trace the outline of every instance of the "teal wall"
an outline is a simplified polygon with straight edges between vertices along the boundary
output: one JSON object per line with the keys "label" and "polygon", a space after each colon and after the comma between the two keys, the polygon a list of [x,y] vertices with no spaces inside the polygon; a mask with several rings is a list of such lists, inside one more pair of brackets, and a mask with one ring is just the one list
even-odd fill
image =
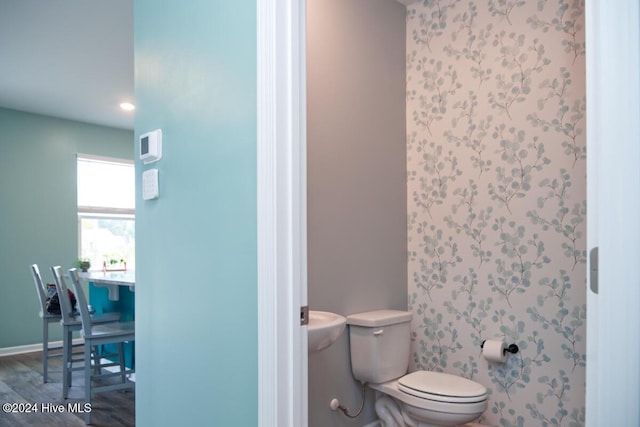
{"label": "teal wall", "polygon": [[[58,264],[66,268],[74,266],[78,251],[76,184],[76,153],[80,153],[133,159],[133,135],[131,131],[104,127],[0,108],[0,269],[3,273],[0,303],[0,349],[42,342],[41,322],[38,317],[38,302],[29,266],[34,263],[39,264],[44,280],[53,283],[48,267]],[[51,327],[53,340],[61,340],[59,328]]]}
{"label": "teal wall", "polygon": [[163,130],[163,159],[151,165],[136,164],[136,178],[140,183],[142,171],[152,168],[159,169],[160,195],[157,200],[145,201],[137,193],[136,248],[136,426],[254,426],[258,424],[257,413],[258,378],[257,361],[256,100],[256,5],[254,1],[223,2],[206,0],[165,1],[160,8],[155,0],[136,0],[134,7],[135,39],[136,136],[157,128]]}

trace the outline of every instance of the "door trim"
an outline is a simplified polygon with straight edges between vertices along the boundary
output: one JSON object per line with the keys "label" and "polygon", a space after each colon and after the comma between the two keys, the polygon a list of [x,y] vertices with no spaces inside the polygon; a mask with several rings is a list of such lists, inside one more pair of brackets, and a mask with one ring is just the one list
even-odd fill
{"label": "door trim", "polygon": [[586,425],[590,427],[609,425],[639,425],[640,373],[637,356],[640,352],[640,287],[640,265],[637,258],[640,253],[640,199],[638,192],[640,177],[640,125],[637,120],[640,115],[640,9],[637,0],[617,1],[615,5],[595,0],[586,0],[587,93],[587,186],[588,249],[598,247],[598,294],[593,293],[587,285],[587,320]]}
{"label": "door trim", "polygon": [[257,0],[257,137],[258,289],[258,412],[259,426],[306,427],[308,423],[307,346],[306,326],[300,326],[300,307],[307,305],[306,196],[306,68],[305,45],[305,2],[298,0]]}

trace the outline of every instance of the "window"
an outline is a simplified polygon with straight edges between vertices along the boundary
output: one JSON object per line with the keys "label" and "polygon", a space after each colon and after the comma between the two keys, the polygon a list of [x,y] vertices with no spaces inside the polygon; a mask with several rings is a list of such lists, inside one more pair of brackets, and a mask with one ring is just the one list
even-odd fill
{"label": "window", "polygon": [[135,269],[135,178],[133,161],[84,155],[78,155],[77,164],[77,178],[79,245],[80,257],[91,260],[91,270],[100,270],[105,262],[125,260],[128,269]]}

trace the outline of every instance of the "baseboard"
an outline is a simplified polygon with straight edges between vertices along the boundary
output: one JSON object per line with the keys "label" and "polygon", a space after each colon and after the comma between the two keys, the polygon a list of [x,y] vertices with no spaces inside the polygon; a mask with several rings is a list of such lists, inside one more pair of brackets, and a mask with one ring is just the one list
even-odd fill
{"label": "baseboard", "polygon": [[[0,348],[0,357],[42,351],[43,347],[42,343],[36,343],[34,344],[26,345],[10,347]],[[62,347],[62,341],[53,341],[49,342],[49,347]],[[73,344],[82,344],[84,339],[78,338],[73,340]]]}

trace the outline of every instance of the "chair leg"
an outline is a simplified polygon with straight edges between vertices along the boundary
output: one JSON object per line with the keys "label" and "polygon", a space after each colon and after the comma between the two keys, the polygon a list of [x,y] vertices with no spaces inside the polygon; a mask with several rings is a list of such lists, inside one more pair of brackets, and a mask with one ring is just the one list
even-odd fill
{"label": "chair leg", "polygon": [[72,334],[69,328],[64,328],[63,335],[63,370],[62,374],[63,380],[63,399],[68,399],[68,394],[69,388],[71,385],[72,352],[71,342],[72,340]]}
{"label": "chair leg", "polygon": [[[91,373],[92,375],[91,358],[92,360],[91,350],[92,346],[85,341],[84,352],[84,370],[85,392],[85,403],[91,404],[92,384]],[[85,412],[85,424],[91,424],[91,410],[87,411],[89,412]]]}
{"label": "chair leg", "polygon": [[43,317],[43,382],[46,383],[48,382],[48,357],[49,357],[48,353],[49,347],[48,349],[49,343],[49,323],[46,318]]}
{"label": "chair leg", "polygon": [[68,357],[67,361],[68,370],[67,374],[68,378],[68,388],[72,387],[72,376],[74,359],[73,352],[74,352],[73,347],[73,332],[69,331],[67,339],[66,345],[68,349]]}
{"label": "chair leg", "polygon": [[98,346],[92,346],[91,349],[92,349],[93,359],[93,366],[94,374],[96,375],[100,375],[100,359],[101,361],[100,347]]}
{"label": "chair leg", "polygon": [[118,353],[120,366],[121,378],[121,382],[124,383],[126,382],[126,377],[125,372],[126,368],[125,365],[125,360],[124,345],[122,342],[118,343]]}

